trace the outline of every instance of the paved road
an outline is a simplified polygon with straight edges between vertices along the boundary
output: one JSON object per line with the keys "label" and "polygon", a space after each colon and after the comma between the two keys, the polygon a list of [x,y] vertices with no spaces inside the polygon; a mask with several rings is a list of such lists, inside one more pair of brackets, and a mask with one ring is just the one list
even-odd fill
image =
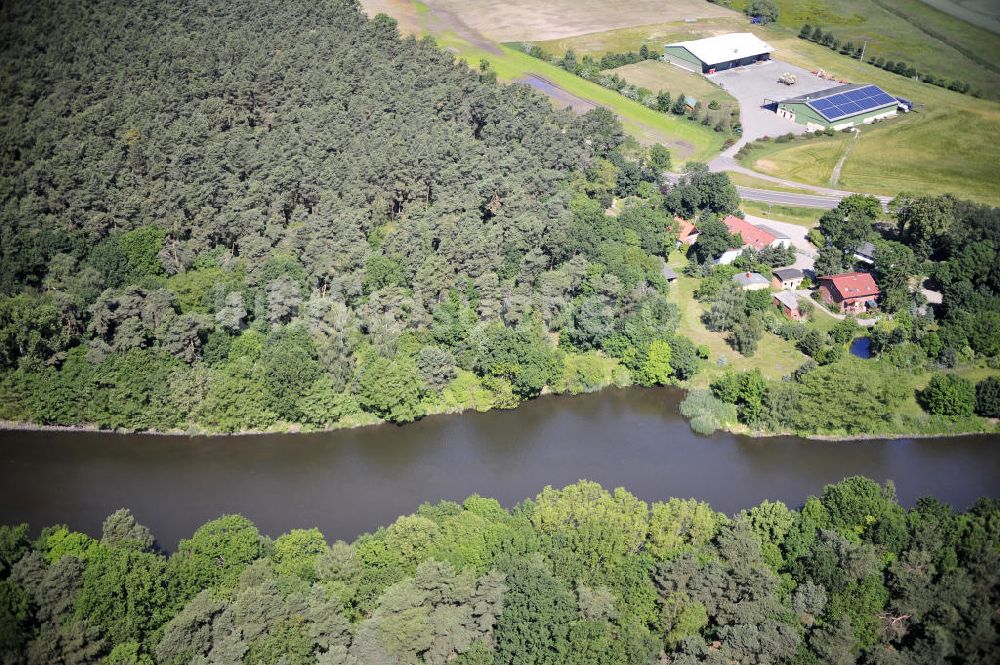
{"label": "paved road", "polygon": [[[842,199],[853,194],[853,192],[810,186],[766,176],[741,167],[735,168],[728,168],[723,164],[714,162],[709,165],[712,171],[725,171],[729,170],[747,173],[759,178],[773,181],[780,185],[812,190],[817,193],[800,193],[771,190],[740,186],[735,187],[742,199],[777,205],[826,209],[834,209]],[[681,174],[666,173],[665,178],[673,184],[683,177]],[[892,197],[877,196],[885,210]]]}
{"label": "paved road", "polygon": [[803,194],[760,189],[738,186],[737,189],[742,199],[778,205],[826,209],[835,208],[843,197],[835,195]]}

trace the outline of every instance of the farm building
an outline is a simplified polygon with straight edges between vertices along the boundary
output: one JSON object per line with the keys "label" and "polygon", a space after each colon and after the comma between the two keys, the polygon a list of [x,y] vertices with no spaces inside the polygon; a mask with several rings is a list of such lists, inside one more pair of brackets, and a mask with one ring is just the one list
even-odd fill
{"label": "farm building", "polygon": [[841,274],[819,277],[819,291],[825,303],[838,305],[841,311],[847,313],[862,313],[875,306],[880,292],[871,274],[859,272]]}
{"label": "farm building", "polygon": [[896,115],[899,101],[877,86],[865,84],[846,84],[777,102],[776,113],[780,116],[814,130],[830,128],[837,130],[861,124],[868,124],[877,120]]}
{"label": "farm building", "polygon": [[744,250],[749,247],[760,251],[767,247],[791,247],[791,239],[785,234],[763,225],[755,225],[733,215],[728,215],[723,221],[731,234],[739,236],[742,244],[739,248],[728,250],[719,257],[714,260],[714,264],[728,265],[741,255]]}
{"label": "farm building", "polygon": [[703,73],[713,73],[770,59],[770,54],[774,49],[751,33],[731,33],[708,38],[674,43],[666,46],[664,53],[667,60],[682,67]]}
{"label": "farm building", "polygon": [[773,270],[772,277],[772,286],[777,289],[786,290],[793,290],[798,289],[804,279],[804,275],[802,271],[793,267],[787,267]]}
{"label": "farm building", "polygon": [[797,294],[791,291],[781,291],[773,294],[773,301],[776,307],[780,309],[786,318],[793,320],[801,320],[803,316],[799,308],[799,298]]}

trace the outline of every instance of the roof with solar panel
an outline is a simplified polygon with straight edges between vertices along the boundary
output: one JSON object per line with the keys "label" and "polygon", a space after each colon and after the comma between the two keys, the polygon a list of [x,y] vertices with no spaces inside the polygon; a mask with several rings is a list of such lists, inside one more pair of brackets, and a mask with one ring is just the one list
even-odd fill
{"label": "roof with solar panel", "polygon": [[804,103],[814,110],[830,122],[846,117],[878,109],[897,105],[898,101],[876,85],[866,84],[848,84],[797,97],[783,100],[782,104],[797,103]]}

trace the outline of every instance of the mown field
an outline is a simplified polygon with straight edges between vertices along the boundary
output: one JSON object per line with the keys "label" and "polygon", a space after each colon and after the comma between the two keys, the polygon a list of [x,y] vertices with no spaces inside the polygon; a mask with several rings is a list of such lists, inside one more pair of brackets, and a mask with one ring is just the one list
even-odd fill
{"label": "mown field", "polygon": [[[741,209],[748,214],[784,222],[795,224],[809,228],[816,226],[823,211],[821,209],[778,205],[751,201],[744,199],[741,204]],[[740,174],[731,173],[730,178]]]}
{"label": "mown field", "polygon": [[604,0],[507,0],[498,3],[494,0],[424,0],[432,8],[453,16],[475,30],[497,41],[537,41],[652,23],[658,23],[732,15],[731,10],[700,0],[630,0],[626,2],[610,2]]}
{"label": "mown field", "polygon": [[[803,24],[818,25],[844,42],[850,41],[859,47],[867,41],[866,59],[870,56],[905,62],[918,70],[940,76],[967,81],[986,98],[1000,99],[1000,39],[993,33],[955,18],[918,0],[776,0],[779,10],[778,28],[784,28],[797,34]],[[745,0],[733,0],[732,7],[742,10]]]}

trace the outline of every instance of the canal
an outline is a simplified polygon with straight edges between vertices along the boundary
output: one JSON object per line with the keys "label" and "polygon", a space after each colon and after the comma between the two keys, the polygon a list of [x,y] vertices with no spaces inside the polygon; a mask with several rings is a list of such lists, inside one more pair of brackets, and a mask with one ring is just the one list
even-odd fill
{"label": "canal", "polygon": [[389,425],[329,433],[206,438],[81,432],[0,432],[0,523],[30,522],[34,530],[57,522],[96,535],[105,516],[119,507],[129,507],[169,550],[203,523],[224,513],[240,512],[273,537],[295,527],[319,527],[328,540],[352,538],[415,510],[422,501],[459,500],[473,493],[495,497],[510,506],[548,485],[561,486],[585,477],[610,487],[623,486],[644,500],[696,497],[729,514],[767,499],[780,499],[794,507],[827,484],[858,473],[880,481],[892,479],[905,506],[930,493],[963,510],[981,496],[1000,496],[1000,440],[987,436],[885,441],[820,442],[789,437],[758,439],[721,433],[708,437],[695,436],[676,408],[682,392],[670,389],[627,389],[574,397],[545,396],[511,411],[430,417],[403,427]]}

